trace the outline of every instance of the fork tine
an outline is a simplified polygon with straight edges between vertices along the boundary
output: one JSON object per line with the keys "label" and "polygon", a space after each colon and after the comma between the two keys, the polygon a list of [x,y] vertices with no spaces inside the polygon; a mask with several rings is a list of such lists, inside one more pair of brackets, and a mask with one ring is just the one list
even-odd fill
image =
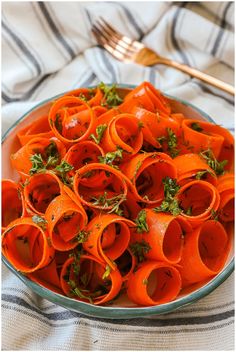
{"label": "fork tine", "polygon": [[122,40],[127,44],[131,45],[133,41],[129,38],[125,36],[119,32],[101,17],[99,17],[99,21],[102,22],[103,26],[103,28],[110,32],[110,34],[111,34],[117,38],[118,40]]}
{"label": "fork tine", "polygon": [[112,31],[111,33],[102,23],[97,21],[96,25],[95,26],[99,29],[100,35],[103,35],[107,40],[107,42],[111,44],[113,48],[115,48],[124,54],[128,54],[129,51],[130,53],[131,54],[135,54],[137,50],[134,48],[129,44],[125,43],[120,35],[114,35]]}
{"label": "fork tine", "polygon": [[96,38],[99,44],[102,46],[116,58],[119,60],[123,60],[125,59],[124,54],[114,48],[108,44],[107,45],[107,41],[102,34],[101,36],[100,33],[102,32],[98,32],[93,26],[92,31]]}
{"label": "fork tine", "polygon": [[[135,51],[142,49],[144,47],[141,43],[131,39],[129,37],[125,36],[119,32],[106,21],[101,17],[97,18],[103,23],[102,26],[100,22],[100,24],[103,28],[104,30],[105,28],[110,31],[110,36],[111,34],[123,43],[125,47],[125,44],[128,44],[130,49],[131,45],[132,45],[132,49]],[[120,43],[121,45],[121,42]]]}
{"label": "fork tine", "polygon": [[130,52],[127,47],[127,49],[120,46],[118,42],[112,40],[111,36],[109,36],[100,29],[96,23],[96,25],[94,24],[92,28],[92,32],[93,32],[98,42],[99,43],[104,47],[114,56],[120,60],[124,60],[128,61],[131,59],[131,55],[132,55],[136,52]]}

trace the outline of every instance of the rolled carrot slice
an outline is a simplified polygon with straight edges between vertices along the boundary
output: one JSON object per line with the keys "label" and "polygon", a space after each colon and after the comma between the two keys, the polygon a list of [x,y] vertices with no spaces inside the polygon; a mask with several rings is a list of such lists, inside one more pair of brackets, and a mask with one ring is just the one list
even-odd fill
{"label": "rolled carrot slice", "polygon": [[[116,151],[118,146],[131,155],[136,154],[140,149],[142,145],[143,141],[143,135],[141,129],[138,124],[138,120],[133,114],[129,114],[120,114],[115,116],[108,122],[108,126],[104,132],[102,139],[100,144],[105,152],[109,152]],[[102,118],[104,122],[104,117],[105,116],[101,115],[98,121],[100,125],[101,120]]]}
{"label": "rolled carrot slice", "polygon": [[3,253],[9,262],[19,271],[26,273],[31,273],[48,265],[54,256],[54,249],[50,242],[47,229],[44,230],[39,224],[43,222],[35,222],[33,218],[25,218],[17,219],[9,224],[2,236],[2,249]]}
{"label": "rolled carrot slice", "polygon": [[163,116],[162,114],[154,113],[139,107],[134,107],[132,111],[131,111],[142,124],[142,129],[144,140],[156,148],[160,148],[161,144],[158,141],[158,137],[167,137],[167,129],[170,128],[176,135],[180,127],[179,123],[175,120],[169,116]]}
{"label": "rolled carrot slice", "polygon": [[77,236],[81,235],[83,230],[87,224],[87,216],[85,211],[82,206],[74,203],[67,195],[63,194],[53,199],[47,208],[45,213],[45,217],[48,223],[48,230],[51,240],[53,247],[59,251],[66,251],[74,248],[78,245],[79,241],[84,239],[77,238]]}
{"label": "rolled carrot slice", "polygon": [[48,116],[44,115],[29,125],[20,130],[17,134],[18,137],[21,145],[23,146],[31,140],[31,139],[36,138],[49,138],[53,137],[53,133],[50,127],[48,120]]}
{"label": "rolled carrot slice", "polygon": [[222,268],[227,257],[227,248],[228,236],[222,224],[214,220],[208,220],[199,227],[195,229],[192,233],[187,233],[185,237],[185,243],[181,260],[179,264],[181,276],[183,280],[183,285],[186,286],[205,280],[210,277],[216,275]]}
{"label": "rolled carrot slice", "polygon": [[[63,142],[67,144],[72,143],[79,142],[88,138],[95,128],[95,116],[94,112],[88,104],[82,100],[76,97],[70,96],[65,96],[58,99],[52,106],[49,112],[49,117],[48,115],[50,125],[56,137]],[[78,112],[74,114],[68,114],[67,108],[77,106],[79,105]]]}
{"label": "rolled carrot slice", "polygon": [[25,205],[22,193],[20,188],[17,183],[11,180],[5,179],[3,179],[2,182],[2,230],[4,231],[6,228],[12,221],[17,219],[26,215],[26,212]]}
{"label": "rolled carrot slice", "polygon": [[29,159],[35,154],[41,154],[45,168],[50,157],[54,157],[54,162],[52,166],[48,166],[48,168],[53,167],[60,163],[61,160],[64,156],[66,152],[66,148],[61,141],[54,137],[50,138],[51,139],[45,138],[37,138],[32,139],[15,153],[11,155],[11,163],[13,167],[19,172],[21,176],[26,177],[30,174],[30,171],[33,166],[33,162]]}
{"label": "rolled carrot slice", "polygon": [[224,221],[225,222],[229,222],[234,220],[234,197],[235,199],[234,192],[234,175],[232,174],[227,174],[223,175],[218,178],[218,183],[217,188],[219,192],[220,196],[219,215],[220,220]]}
{"label": "rolled carrot slice", "polygon": [[[182,123],[182,128],[184,143],[189,143],[191,147],[191,152],[195,153],[199,153],[210,148],[218,160],[224,142],[224,138],[221,134],[217,133],[213,127],[214,125],[211,123],[200,121],[199,120],[185,119]],[[198,130],[194,129],[197,123]]]}
{"label": "rolled carrot slice", "polygon": [[24,196],[26,203],[31,210],[35,213],[41,215],[45,213],[47,208],[53,199],[62,193],[64,193],[63,188],[63,184],[55,174],[49,171],[45,172],[46,173],[35,174],[28,179],[27,183],[24,188]]}
{"label": "rolled carrot slice", "polygon": [[[149,244],[149,249],[145,255],[146,258],[154,260],[164,261],[170,264],[176,264],[180,261],[183,248],[184,239],[185,231],[186,227],[184,225],[182,229],[182,221],[179,221],[179,218],[166,213],[156,213],[150,209],[144,209],[141,211],[145,212],[148,231],[146,232],[138,233],[134,230],[131,237],[131,243],[144,241]],[[189,226],[188,230],[192,230],[191,226]]]}
{"label": "rolled carrot slice", "polygon": [[[75,194],[78,198],[81,203],[86,206],[98,209],[111,211],[114,207],[114,206],[118,207],[126,198],[128,190],[126,182],[125,177],[120,171],[112,167],[105,164],[93,163],[84,166],[78,170],[74,178],[73,188]],[[91,178],[91,183],[88,182]],[[109,186],[109,189],[106,188]],[[85,182],[87,182],[85,186]]]}
{"label": "rolled carrot slice", "polygon": [[174,267],[169,264],[164,262],[151,261],[147,261],[140,264],[138,269],[130,276],[127,282],[127,294],[129,299],[135,303],[139,305],[145,306],[149,306],[163,304],[171,301],[175,299],[179,293],[181,288],[181,277],[178,270]]}
{"label": "rolled carrot slice", "polygon": [[101,100],[102,102],[103,95],[102,91],[98,88],[90,88],[92,89],[86,88],[80,88],[73,90],[66,93],[64,96],[72,96],[77,97],[81,99],[86,101],[91,107],[101,105]]}
{"label": "rolled carrot slice", "polygon": [[180,207],[183,211],[182,216],[188,220],[192,226],[196,227],[211,217],[218,209],[220,201],[219,191],[211,184],[205,181],[197,180],[188,183],[181,187],[179,191],[176,196],[179,202]]}
{"label": "rolled carrot slice", "polygon": [[83,248],[88,252],[94,256],[106,262],[113,269],[115,269],[115,265],[113,261],[122,255],[127,248],[129,243],[130,237],[130,230],[129,226],[136,226],[133,222],[129,220],[114,214],[101,214],[101,215],[94,217],[89,223],[86,228],[88,235],[87,240],[83,244]]}
{"label": "rolled carrot slice", "polygon": [[61,286],[65,294],[66,295],[75,299],[100,305],[110,301],[119,293],[122,283],[122,278],[118,270],[111,270],[106,276],[106,264],[97,258],[90,255],[81,255],[79,261],[74,258],[69,258],[64,264],[61,273]]}
{"label": "rolled carrot slice", "polygon": [[94,163],[98,163],[99,161],[98,157],[100,156],[104,156],[104,152],[102,148],[97,144],[91,141],[85,141],[74,144],[70,149],[69,149],[64,157],[64,160],[73,166],[73,170],[70,171],[71,175],[74,175],[76,170],[77,170],[87,164]]}
{"label": "rolled carrot slice", "polygon": [[124,103],[119,106],[120,111],[130,112],[134,106],[142,107],[152,112],[162,112],[166,114],[170,114],[171,110],[168,100],[156,89],[154,87],[150,82],[144,82],[127,94],[124,100]]}
{"label": "rolled carrot slice", "polygon": [[177,169],[177,175],[178,173],[177,181],[178,179],[178,184],[182,186],[183,185],[198,178],[207,182],[209,182],[215,186],[216,186],[217,182],[217,177],[215,173],[201,157],[197,154],[191,153],[187,153],[189,154],[180,155],[173,159],[173,162]]}
{"label": "rolled carrot slice", "polygon": [[50,263],[46,266],[31,273],[27,274],[27,277],[38,284],[43,286],[52,291],[63,295],[63,291],[61,289],[60,280],[57,269],[57,264],[55,258],[53,258]]}
{"label": "rolled carrot slice", "polygon": [[177,173],[176,168],[171,158],[167,154],[163,153],[142,153],[134,156],[127,162],[122,165],[121,169],[124,174],[132,183],[132,189],[135,196],[138,200],[150,205],[154,206],[158,204],[163,200],[164,196],[164,189],[162,179],[168,176],[175,179],[177,177]]}

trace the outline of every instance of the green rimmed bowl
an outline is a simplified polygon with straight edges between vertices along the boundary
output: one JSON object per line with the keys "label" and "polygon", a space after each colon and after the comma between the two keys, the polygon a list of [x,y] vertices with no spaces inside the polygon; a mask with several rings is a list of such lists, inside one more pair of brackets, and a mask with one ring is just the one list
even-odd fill
{"label": "green rimmed bowl", "polygon": [[[97,306],[87,303],[81,302],[53,292],[30,280],[24,275],[17,271],[7,260],[3,255],[2,259],[5,265],[22,281],[33,291],[42,297],[54,303],[76,312],[83,313],[87,315],[100,318],[117,319],[123,319],[145,317],[167,313],[192,303],[202,298],[210,293],[225,281],[234,270],[233,245],[231,252],[224,267],[218,275],[204,283],[203,287],[199,285],[192,286],[191,290],[186,291],[179,295],[177,299],[171,302],[157,306],[147,307],[129,307],[124,300],[118,301],[114,305],[106,306]],[[47,113],[53,101],[61,95],[59,95],[43,101],[21,117],[7,130],[2,139],[2,178],[9,178],[17,181],[19,177],[16,171],[12,169],[9,161],[10,155],[16,151],[20,146],[16,135],[18,131],[29,124],[34,120]],[[181,112],[188,118],[208,121],[214,123],[214,121],[207,114],[191,104],[178,98],[166,95],[171,105],[172,111],[177,112]],[[120,96],[124,96],[135,86],[129,85],[119,85],[118,88]]]}

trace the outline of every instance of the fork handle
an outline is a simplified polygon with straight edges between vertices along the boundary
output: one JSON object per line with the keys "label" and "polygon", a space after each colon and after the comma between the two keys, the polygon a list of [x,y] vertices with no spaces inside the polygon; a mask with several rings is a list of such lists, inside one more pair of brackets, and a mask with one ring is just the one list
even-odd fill
{"label": "fork handle", "polygon": [[198,79],[213,86],[222,90],[232,95],[235,95],[235,88],[232,86],[220,80],[200,71],[196,69],[169,59],[163,58],[159,58],[158,62],[159,64],[163,64],[177,69],[185,73],[189,74],[189,75]]}

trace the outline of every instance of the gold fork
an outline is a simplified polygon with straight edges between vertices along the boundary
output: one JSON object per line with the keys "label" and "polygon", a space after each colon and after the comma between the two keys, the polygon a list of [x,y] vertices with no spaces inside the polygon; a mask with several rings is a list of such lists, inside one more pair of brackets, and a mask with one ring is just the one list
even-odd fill
{"label": "gold fork", "polygon": [[190,75],[191,76],[220,89],[234,96],[235,92],[234,87],[222,81],[200,71],[187,65],[179,63],[170,59],[161,56],[145,46],[143,43],[133,40],[128,37],[123,35],[117,31],[109,24],[103,19],[100,17],[92,27],[92,31],[97,40],[98,43],[103,47],[117,59],[124,62],[134,62],[146,66],[152,66],[158,64],[166,65],[179,70]]}

